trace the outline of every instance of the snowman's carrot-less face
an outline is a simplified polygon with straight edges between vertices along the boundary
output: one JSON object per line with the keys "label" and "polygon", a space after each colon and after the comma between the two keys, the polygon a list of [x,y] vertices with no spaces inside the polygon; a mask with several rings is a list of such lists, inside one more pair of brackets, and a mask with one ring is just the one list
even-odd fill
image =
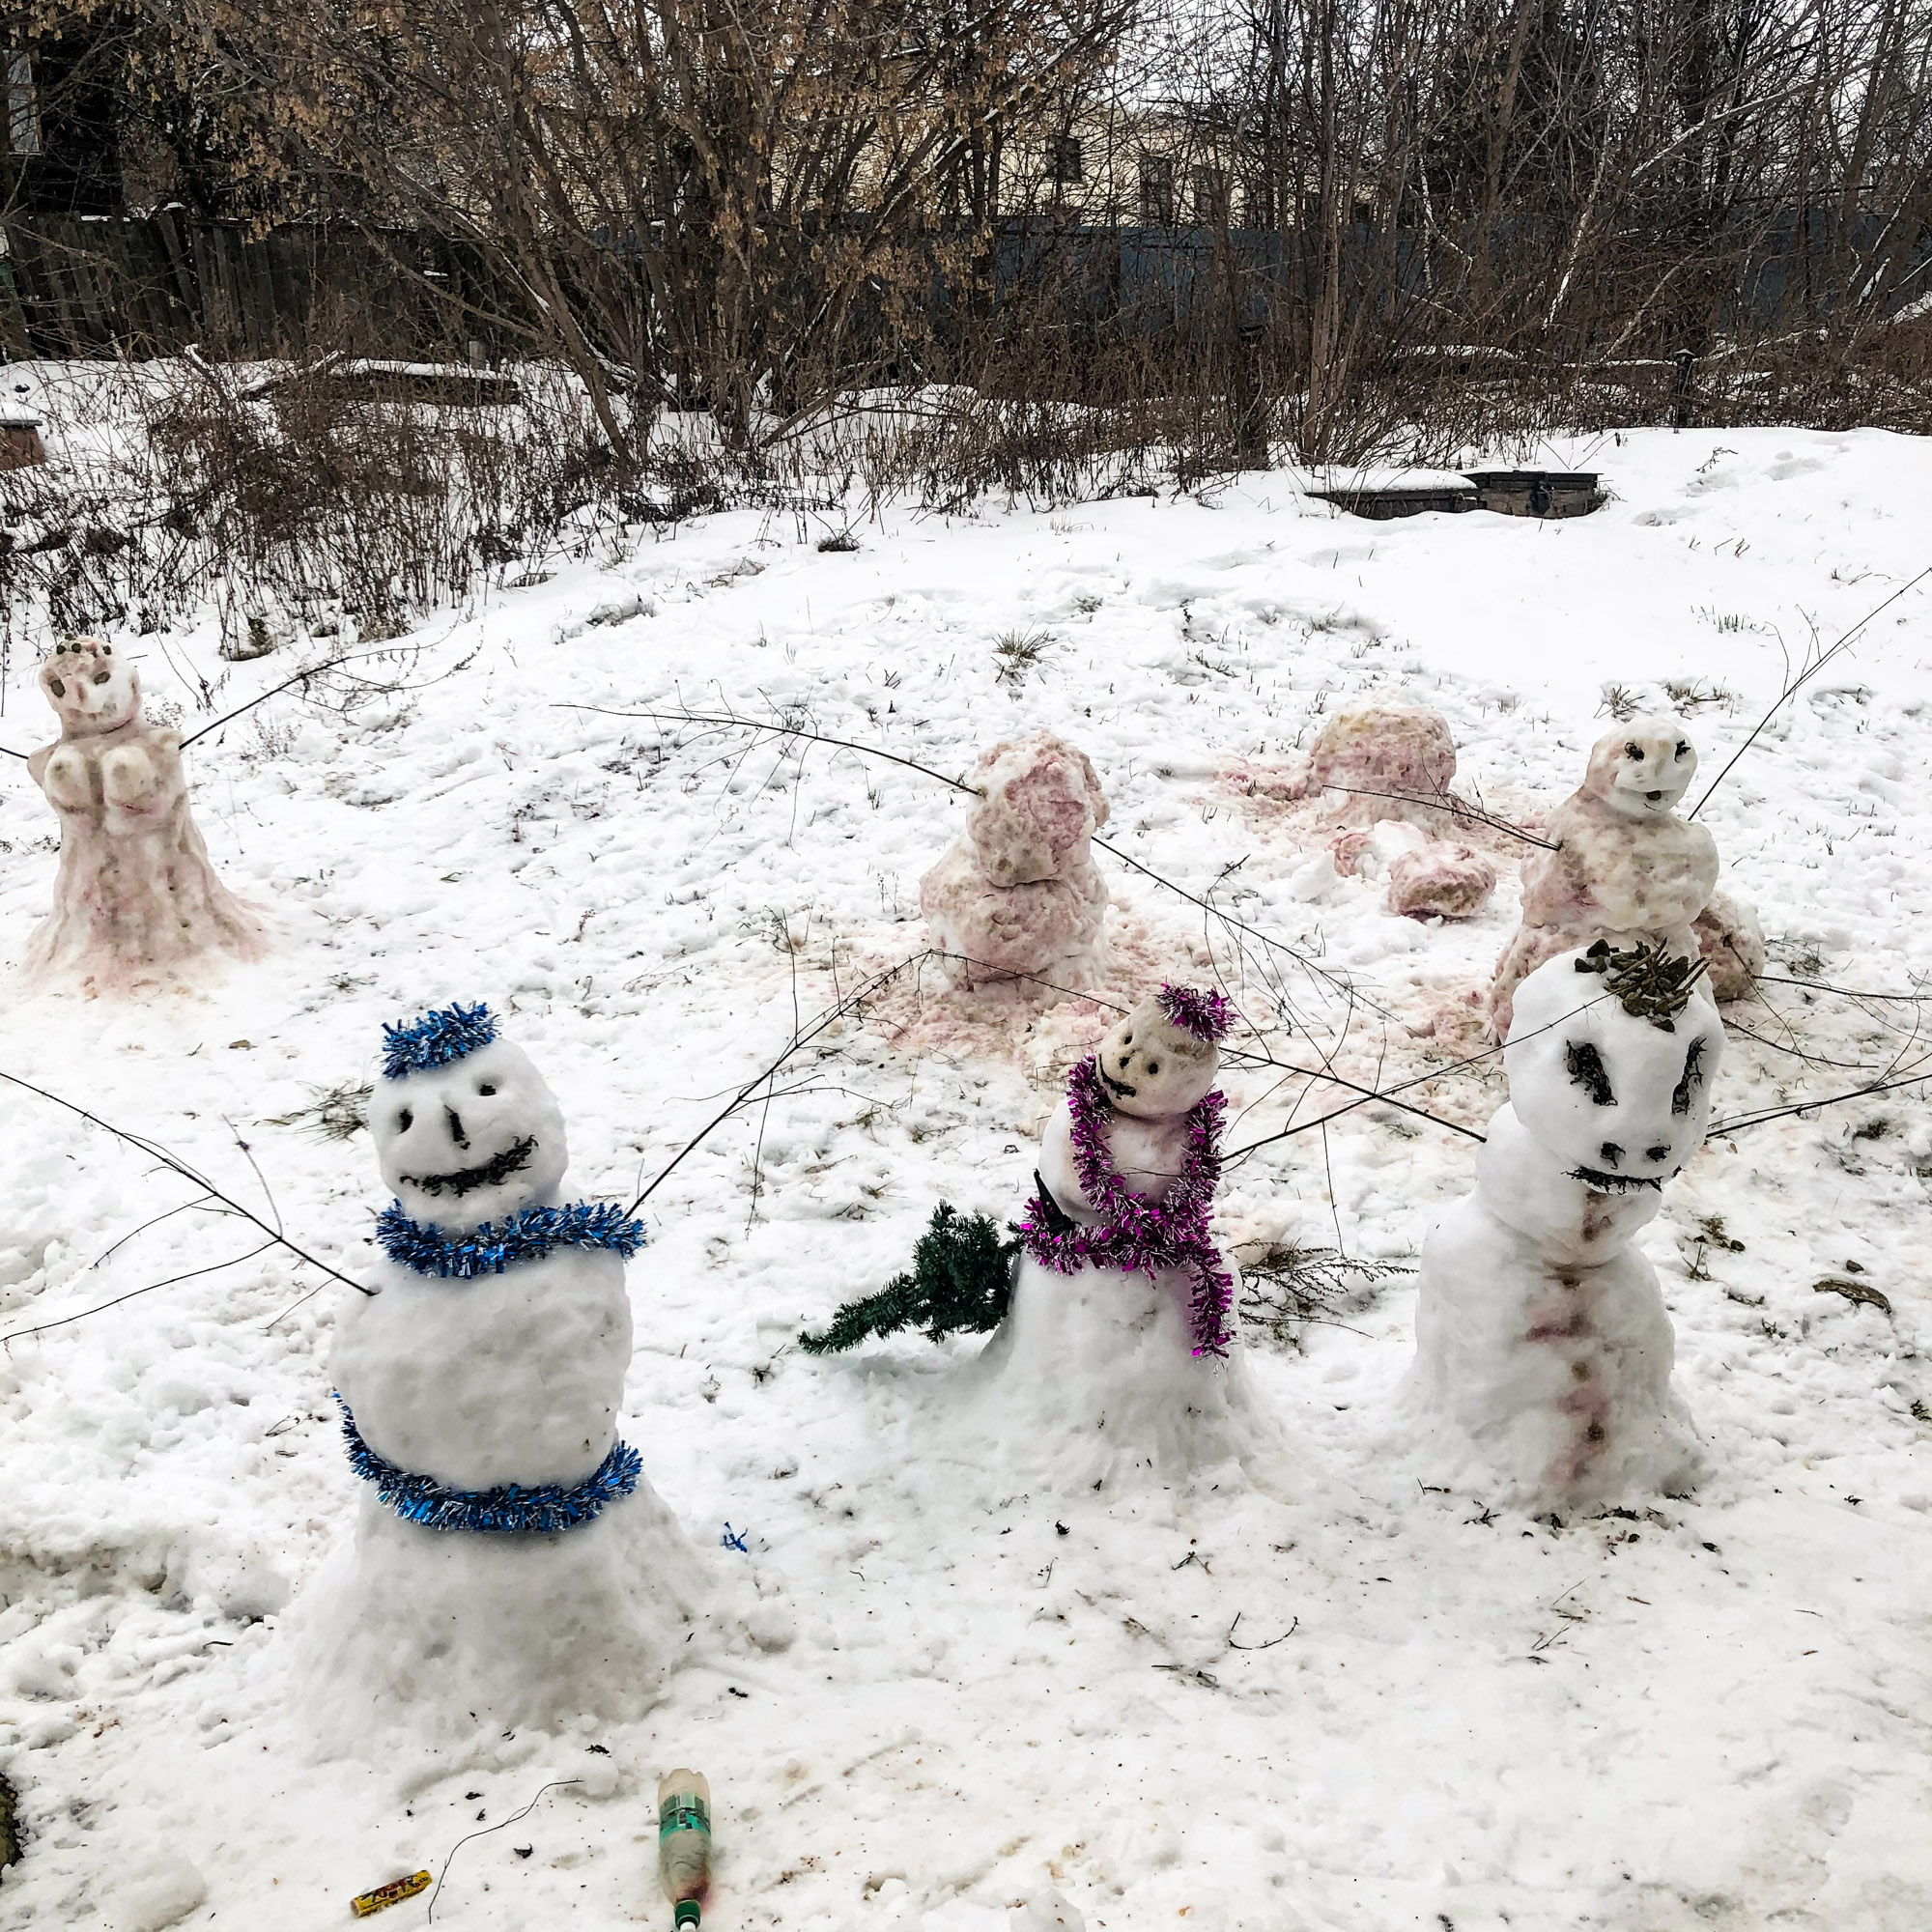
{"label": "snowman's carrot-less face", "polygon": [[97,736],[121,727],[139,716],[140,689],[138,668],[100,638],[81,638],[61,642],[40,668],[39,680],[44,695],[59,716],[65,737]]}
{"label": "snowman's carrot-less face", "polygon": [[1632,1014],[1599,976],[1576,970],[1582,952],[1573,951],[1547,962],[1524,980],[1516,996],[1513,1024],[1504,1053],[1513,1108],[1525,1128],[1559,1159],[1572,1177],[1602,1193],[1653,1191],[1677,1175],[1701,1144],[1710,1118],[1712,1084],[1721,1058],[1724,1034],[1715,1005],[1699,983],[1666,1023]]}
{"label": "snowman's carrot-less face", "polygon": [[1218,1072],[1218,1047],[1175,1024],[1156,997],[1141,1002],[1103,1037],[1097,1049],[1099,1077],[1111,1102],[1120,1113],[1150,1120],[1184,1115],[1212,1089]]}
{"label": "snowman's carrot-less face", "polygon": [[1671,812],[1683,797],[1697,768],[1697,753],[1674,717],[1639,717],[1600,738],[1592,750],[1583,788],[1627,817],[1663,816]]}
{"label": "snowman's carrot-less face", "polygon": [[465,1230],[554,1200],[568,1164],[564,1123],[556,1100],[527,1056],[513,1043],[497,1039],[447,1064],[384,1079],[371,1106],[371,1126],[383,1176],[411,1218],[448,1230]]}

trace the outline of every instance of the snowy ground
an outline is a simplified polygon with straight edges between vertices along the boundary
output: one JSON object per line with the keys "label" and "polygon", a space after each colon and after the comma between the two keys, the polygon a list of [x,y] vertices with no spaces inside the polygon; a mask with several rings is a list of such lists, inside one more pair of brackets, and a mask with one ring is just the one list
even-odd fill
{"label": "snowy ground", "polygon": [[[624,1432],[717,1572],[717,1611],[651,1721],[574,1739],[487,1739],[462,1763],[308,1764],[278,1675],[277,1616],[349,1521],[354,1491],[327,1397],[334,1288],[274,1252],[12,1345],[0,1360],[0,1767],[19,1789],[28,1852],[0,1886],[0,1926],[122,1927],[195,1926],[335,1927],[363,1889],[457,1852],[434,1909],[452,1927],[655,1924],[653,1778],[675,1761],[704,1768],[718,1796],[720,1927],[1220,1927],[1270,1932],[1715,1927],[1918,1932],[1932,1924],[1932,1368],[1923,1089],[1713,1138],[1645,1238],[1678,1322],[1681,1377],[1716,1467],[1701,1494],[1631,1518],[1532,1522],[1419,1487],[1382,1452],[1387,1398],[1410,1351],[1411,1286],[1255,1362],[1295,1453],[1292,1497],[1223,1488],[1096,1500],[1009,1493],[945,1450],[949,1378],[977,1341],[802,1358],[795,1332],[898,1269],[935,1202],[1012,1214],[1061,1070],[1102,1022],[1093,1007],[958,1022],[929,968],[798,1062],[786,1095],[713,1133],[650,1198],[654,1244],[630,1269],[639,1334]],[[1285,888],[1319,838],[1311,809],[1271,802],[1265,781],[1342,698],[1370,690],[1440,705],[1458,732],[1464,785],[1521,819],[1574,787],[1609,685],[1678,692],[1711,777],[1744,739],[1816,630],[1828,642],[1931,562],[1932,446],[1883,434],[1647,434],[1548,453],[1604,471],[1615,500],[1587,521],[1349,520],[1272,474],[1206,497],[867,526],[858,554],[820,554],[788,520],[723,515],[424,630],[412,691],[342,717],[285,696],[191,753],[200,820],[228,881],[281,918],[274,962],[165,1009],[5,997],[0,1064],[249,1190],[244,1139],[292,1235],[353,1274],[382,1199],[366,1135],[330,1141],[298,1117],[321,1091],[372,1078],[382,1022],[455,997],[496,1004],[566,1102],[579,1195],[629,1199],[839,987],[919,951],[918,877],[958,828],[959,796],[898,765],[657,728],[573,706],[809,709],[817,728],[957,773],[995,736],[1048,725],[1091,753],[1114,800],[1114,841],[1160,876],[1216,903],[1357,985],[1345,1064],[1402,1077],[1480,1048],[1469,999],[1514,923],[1513,850],[1495,905],[1465,928],[1394,921],[1357,881],[1311,903]],[[1733,887],[1757,900],[1782,974],[1901,993],[1931,970],[1932,584],[1904,594],[1762,734],[1706,809]],[[82,1122],[14,1089],[0,1102],[0,1327],[16,1332],[245,1252],[249,1231],[176,1208],[184,1185]],[[1471,1143],[1376,1107],[1257,1153],[1230,1175],[1221,1228],[1400,1261],[1470,1179]],[[1781,986],[1739,1012],[1717,1115],[1858,1087],[1897,1051],[1918,1011]],[[1125,995],[1158,973],[1225,979],[1259,1012],[1265,948],[1105,856]],[[0,771],[0,966],[17,961],[55,867],[52,814],[10,759]],[[217,666],[208,639],[139,642],[153,698]],[[1236,1071],[1236,1143],[1278,1127],[1295,1094]],[[1435,1110],[1478,1124],[1502,1096],[1493,1075],[1454,1074],[1426,1090]],[[24,751],[47,736],[45,708],[16,667],[0,740]],[[998,680],[997,640],[1051,639],[1018,683]],[[231,672],[223,709],[287,674],[274,658]],[[1891,1315],[1812,1286],[1828,1277],[1878,1287]]]}

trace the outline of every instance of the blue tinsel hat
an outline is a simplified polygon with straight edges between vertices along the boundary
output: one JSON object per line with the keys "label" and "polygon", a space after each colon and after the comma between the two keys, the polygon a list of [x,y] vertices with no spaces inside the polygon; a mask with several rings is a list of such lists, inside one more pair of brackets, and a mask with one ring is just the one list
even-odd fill
{"label": "blue tinsel hat", "polygon": [[447,1009],[431,1010],[408,1025],[384,1025],[384,1077],[390,1080],[446,1065],[496,1041],[497,1021],[484,1003],[470,1007],[453,1005]]}

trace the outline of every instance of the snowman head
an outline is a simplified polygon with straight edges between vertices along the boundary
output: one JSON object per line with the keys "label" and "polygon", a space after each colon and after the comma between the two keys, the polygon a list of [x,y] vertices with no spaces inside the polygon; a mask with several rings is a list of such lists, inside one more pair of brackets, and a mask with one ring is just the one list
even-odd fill
{"label": "snowman head", "polygon": [[1560,953],[1528,976],[1518,989],[1505,1055],[1512,1107],[1526,1131],[1560,1161],[1565,1172],[1599,1193],[1633,1193],[1658,1189],[1681,1170],[1703,1139],[1724,1037],[1716,1007],[1695,967],[1653,946],[1615,951],[1600,941],[1596,947]]}
{"label": "snowman head", "polygon": [[114,647],[102,639],[88,637],[63,640],[40,667],[39,679],[43,692],[59,716],[65,737],[99,735],[118,728],[138,716],[140,704],[139,671],[131,661],[116,654]]}
{"label": "snowman head", "polygon": [[1583,788],[1622,814],[1636,818],[1669,814],[1680,801],[1697,767],[1697,753],[1674,716],[1637,717],[1599,739],[1591,752]]}
{"label": "snowman head", "polygon": [[433,1010],[409,1025],[386,1026],[384,1077],[369,1113],[383,1177],[411,1219],[457,1232],[507,1217],[525,1208],[553,1203],[568,1164],[564,1123],[556,1100],[527,1056],[517,1045],[497,1037],[495,1016],[482,1005]]}
{"label": "snowman head", "polygon": [[1083,753],[1048,732],[1038,731],[997,744],[980,755],[976,768],[981,794],[968,814],[967,832],[984,876],[995,886],[1006,887],[1061,877],[1070,855],[1084,856],[1094,832],[1108,820],[1108,804],[1092,763]]}
{"label": "snowman head", "polygon": [[1143,1119],[1160,1119],[1185,1114],[1210,1091],[1218,1072],[1218,1042],[1230,1024],[1227,1004],[1217,992],[1167,985],[1127,1013],[1101,1040],[1096,1053],[1098,1076],[1114,1107],[1121,1113]]}

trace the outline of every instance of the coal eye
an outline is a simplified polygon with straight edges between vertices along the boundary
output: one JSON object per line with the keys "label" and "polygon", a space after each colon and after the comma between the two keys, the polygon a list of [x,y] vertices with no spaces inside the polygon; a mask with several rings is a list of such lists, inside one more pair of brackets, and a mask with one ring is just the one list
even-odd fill
{"label": "coal eye", "polygon": [[408,1132],[412,1125],[413,1116],[412,1110],[405,1108],[400,1113],[397,1120],[398,1129],[403,1132]]}
{"label": "coal eye", "polygon": [[485,1083],[478,1086],[477,1091],[480,1096],[491,1096],[496,1094],[497,1088],[494,1083]]}
{"label": "coal eye", "polygon": [[1615,1103],[1614,1094],[1598,1046],[1592,1041],[1566,1042],[1566,1065],[1571,1081],[1586,1090],[1595,1105],[1607,1106]]}
{"label": "coal eye", "polygon": [[1131,1032],[1127,1032],[1122,1037],[1122,1046],[1131,1046],[1133,1037]]}
{"label": "coal eye", "polygon": [[1693,1088],[1702,1076],[1702,1062],[1706,1040],[1701,1036],[1690,1042],[1683,1074],[1673,1090],[1671,1105],[1673,1115],[1681,1116],[1689,1113]]}
{"label": "coal eye", "polygon": [[1153,1061],[1149,1061],[1147,1070],[1150,1076],[1157,1075],[1159,1068],[1158,1063]]}
{"label": "coal eye", "polygon": [[1632,761],[1641,761],[1643,754],[1641,748],[1632,741],[1626,745],[1625,750],[1626,756]]}
{"label": "coal eye", "polygon": [[1687,741],[1679,741],[1675,749],[1675,757],[1681,759],[1690,755],[1690,748]]}

